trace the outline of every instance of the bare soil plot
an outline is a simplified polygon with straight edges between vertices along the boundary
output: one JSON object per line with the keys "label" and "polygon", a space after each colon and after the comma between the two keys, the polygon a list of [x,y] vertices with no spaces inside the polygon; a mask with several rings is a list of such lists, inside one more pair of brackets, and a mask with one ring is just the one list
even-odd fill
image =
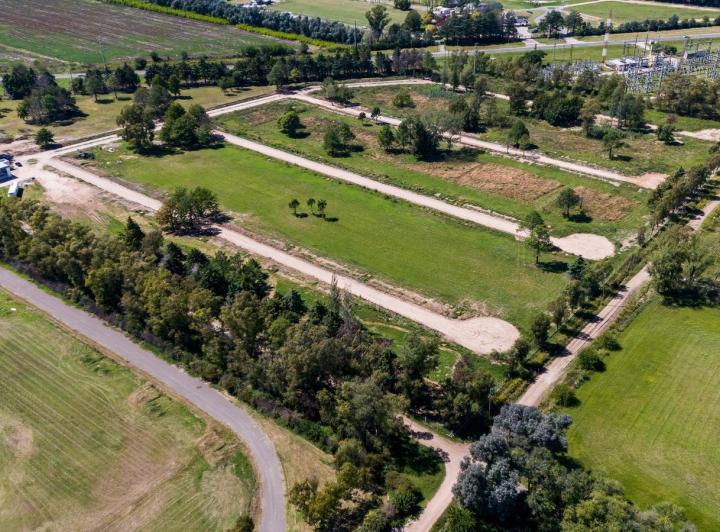
{"label": "bare soil plot", "polygon": [[177,56],[182,50],[194,54],[227,55],[235,53],[245,45],[267,42],[268,38],[246,32],[230,26],[217,25],[128,7],[111,5],[85,0],[0,0],[0,44],[68,61],[83,63],[102,63],[103,59],[130,58],[155,51],[162,55]]}

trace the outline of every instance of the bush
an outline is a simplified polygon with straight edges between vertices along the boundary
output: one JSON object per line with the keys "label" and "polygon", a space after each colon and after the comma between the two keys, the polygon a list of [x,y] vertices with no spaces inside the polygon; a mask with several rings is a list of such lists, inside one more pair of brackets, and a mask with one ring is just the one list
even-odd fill
{"label": "bush", "polygon": [[602,371],[605,369],[605,365],[601,357],[595,350],[591,349],[585,349],[579,354],[578,359],[580,367],[584,370],[589,371]]}
{"label": "bush", "polygon": [[409,92],[404,90],[402,90],[395,95],[392,101],[393,106],[399,108],[414,108],[415,104]]}
{"label": "bush", "polygon": [[575,390],[566,384],[558,384],[552,392],[551,397],[559,406],[567,407],[576,405],[578,402],[575,392]]}

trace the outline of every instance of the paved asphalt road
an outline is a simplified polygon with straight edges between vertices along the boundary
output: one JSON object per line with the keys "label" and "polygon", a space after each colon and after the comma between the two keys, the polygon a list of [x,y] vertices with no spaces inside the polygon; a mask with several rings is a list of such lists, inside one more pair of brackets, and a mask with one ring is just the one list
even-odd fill
{"label": "paved asphalt road", "polygon": [[108,326],[101,319],[67,304],[58,298],[40,290],[37,286],[6,269],[0,267],[0,286],[51,316],[64,325],[95,344],[113,353],[119,358],[150,376],[176,395],[184,399],[233,431],[247,446],[254,464],[261,491],[261,519],[259,530],[266,532],[279,532],[287,529],[285,507],[284,482],[281,465],[272,443],[262,430],[248,414],[202,380],[190,376],[180,369],[163,361],[147,350],[140,347],[119,331]]}

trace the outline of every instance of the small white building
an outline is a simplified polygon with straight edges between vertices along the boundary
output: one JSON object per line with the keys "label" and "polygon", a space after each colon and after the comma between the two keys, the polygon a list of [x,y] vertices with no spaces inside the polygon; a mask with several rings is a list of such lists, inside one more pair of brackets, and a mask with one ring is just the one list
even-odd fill
{"label": "small white building", "polygon": [[5,159],[0,159],[0,181],[5,180],[12,179],[11,162]]}
{"label": "small white building", "polygon": [[8,197],[18,197],[18,198],[22,197],[23,193],[23,187],[20,183],[19,181],[15,181],[9,188],[8,193]]}

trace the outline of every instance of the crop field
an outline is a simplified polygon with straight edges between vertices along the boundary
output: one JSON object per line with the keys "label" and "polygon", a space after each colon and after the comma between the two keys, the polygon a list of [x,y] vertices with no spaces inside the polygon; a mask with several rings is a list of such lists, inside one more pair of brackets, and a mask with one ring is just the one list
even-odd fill
{"label": "crop field", "polygon": [[[373,3],[363,0],[282,0],[272,5],[271,9],[278,11],[283,11],[330,20],[337,20],[352,25],[356,23],[358,27],[367,25],[365,13],[373,7]],[[395,9],[391,5],[387,5],[387,10],[392,22],[401,24],[405,19],[407,12]]]}
{"label": "crop field", "polygon": [[[503,317],[523,328],[527,327],[539,309],[559,294],[567,281],[560,272],[565,264],[560,256],[548,254],[544,256],[546,269],[534,267],[531,249],[509,236],[464,224],[401,202],[291,166],[239,148],[228,147],[155,157],[140,157],[118,149],[114,152],[98,151],[96,163],[100,170],[127,180],[165,191],[176,186],[204,186],[218,193],[224,208],[240,214],[236,222],[250,230],[285,240],[399,286],[423,293],[459,308]],[[328,201],[327,215],[333,222],[309,214],[304,201],[311,197]],[[287,206],[293,197],[301,201],[303,216],[294,216]]]}
{"label": "crop field", "polygon": [[103,60],[130,58],[155,51],[163,56],[177,57],[183,51],[196,54],[219,55],[229,55],[237,52],[245,46],[267,42],[266,38],[231,27],[202,22],[128,7],[104,4],[90,0],[0,0],[0,44],[71,62],[102,64]]}
{"label": "crop field", "polygon": [[252,469],[237,441],[219,427],[211,425],[133,374],[65,332],[36,311],[0,291],[0,472],[0,530],[130,530],[227,530],[240,514],[252,511],[255,485]]}
{"label": "crop field", "polygon": [[[300,135],[289,137],[278,130],[277,119],[288,107],[288,103],[279,103],[219,117],[218,121],[229,132],[258,140],[262,142],[371,177],[430,195],[439,194],[458,204],[471,204],[521,219],[534,209],[540,211],[552,227],[554,234],[561,235],[577,232],[594,232],[620,240],[637,229],[645,212],[645,194],[630,186],[616,187],[607,183],[577,176],[548,167],[527,164],[500,156],[469,149],[448,151],[436,162],[421,162],[409,155],[386,153],[377,143],[378,125],[339,115],[304,104],[293,104],[304,126]],[[347,157],[335,158],[328,156],[322,148],[323,133],[330,124],[339,121],[348,123],[363,150],[350,153]],[[566,220],[553,203],[563,186],[573,186],[584,199],[584,206],[589,218]],[[384,102],[383,109],[390,114],[395,110],[389,102],[398,89],[375,91],[375,102]],[[417,108],[428,109],[430,104],[428,99],[418,97]]]}
{"label": "crop field", "polygon": [[620,481],[631,499],[644,507],[666,500],[682,505],[700,530],[720,530],[720,493],[717,488],[720,475],[720,393],[720,308],[671,308],[656,301],[650,303],[618,338],[623,349],[606,358],[607,370],[594,376],[577,391],[580,405],[567,411],[575,420],[569,432],[570,454],[592,469]]}
{"label": "crop field", "polygon": [[[77,96],[76,100],[80,110],[84,115],[49,126],[58,141],[62,142],[116,129],[116,119],[124,106],[131,104],[132,95],[119,94],[117,101],[112,94],[98,96],[98,102],[91,96]],[[184,105],[199,104],[207,108],[271,92],[273,87],[253,87],[225,92],[217,87],[198,87],[183,90],[179,102]],[[33,134],[42,126],[27,124],[17,116],[16,110],[19,101],[0,100],[0,143],[4,139]]]}
{"label": "crop field", "polygon": [[636,3],[627,3],[620,1],[608,1],[576,6],[568,5],[563,8],[564,11],[576,10],[582,14],[592,17],[593,22],[607,19],[608,13],[612,10],[612,20],[615,25],[625,22],[634,21],[642,21],[646,19],[659,19],[668,20],[672,15],[676,15],[681,19],[695,18],[700,19],[706,16],[711,19],[720,16],[720,10],[714,9],[695,9],[669,5],[665,6],[651,5],[644,6]]}

